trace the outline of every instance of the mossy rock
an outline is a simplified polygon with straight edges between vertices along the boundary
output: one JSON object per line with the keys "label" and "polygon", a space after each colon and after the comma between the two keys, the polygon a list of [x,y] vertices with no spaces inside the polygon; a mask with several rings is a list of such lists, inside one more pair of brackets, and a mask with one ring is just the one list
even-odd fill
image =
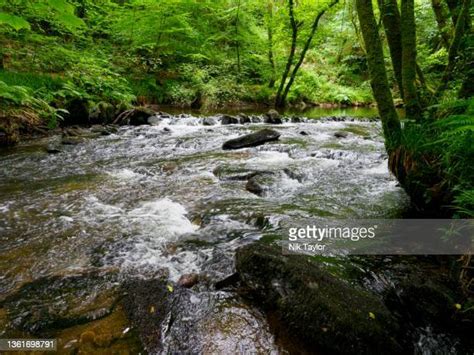
{"label": "mossy rock", "polygon": [[364,127],[358,126],[360,125],[356,125],[350,124],[352,125],[348,125],[348,127],[342,129],[342,131],[352,133],[352,134],[364,137],[366,137],[370,136],[370,132]]}
{"label": "mossy rock", "polygon": [[0,301],[0,307],[6,310],[11,327],[32,334],[38,334],[46,330],[58,329],[88,322],[109,315],[116,303],[118,296],[116,283],[118,278],[116,273],[105,273],[97,271],[89,271],[76,275],[43,277],[26,284],[17,291]]}
{"label": "mossy rock", "polygon": [[394,337],[398,332],[395,319],[379,298],[365,290],[349,284],[333,276],[314,259],[306,256],[284,256],[278,247],[258,243],[239,248],[236,257],[236,267],[246,291],[246,296],[255,300],[268,311],[276,312],[280,320],[292,335],[301,341],[309,350],[324,353],[353,354],[357,353],[366,354],[387,354],[400,352],[401,348]]}

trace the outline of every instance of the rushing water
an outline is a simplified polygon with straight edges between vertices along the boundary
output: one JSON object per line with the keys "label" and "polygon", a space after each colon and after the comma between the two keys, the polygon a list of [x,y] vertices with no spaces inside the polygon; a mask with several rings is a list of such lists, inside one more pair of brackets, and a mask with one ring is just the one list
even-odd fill
{"label": "rushing water", "polygon": [[[380,124],[370,120],[304,120],[300,123],[287,122],[272,127],[281,133],[281,140],[255,148],[227,151],[220,149],[226,140],[266,127],[262,122],[243,125],[221,125],[216,118],[215,125],[203,125],[203,118],[186,115],[165,118],[155,126],[121,127],[116,134],[87,140],[77,145],[63,146],[60,154],[48,154],[44,148],[55,137],[27,142],[2,153],[0,176],[0,294],[5,298],[23,285],[43,277],[72,275],[85,270],[118,270],[120,280],[136,277],[152,277],[166,268],[170,280],[175,281],[183,274],[202,271],[216,249],[231,254],[238,246],[259,238],[268,230],[278,230],[280,225],[299,217],[373,218],[398,216],[408,207],[407,197],[388,172]],[[245,190],[245,181],[236,178],[237,174],[255,170],[276,172],[263,197]],[[334,134],[340,131],[348,132],[347,138],[336,138]],[[68,302],[65,288],[58,296]]]}

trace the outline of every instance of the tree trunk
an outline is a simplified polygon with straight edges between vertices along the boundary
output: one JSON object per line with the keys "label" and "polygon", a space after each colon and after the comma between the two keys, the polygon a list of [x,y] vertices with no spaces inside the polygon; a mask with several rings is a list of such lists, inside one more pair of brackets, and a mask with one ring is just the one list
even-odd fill
{"label": "tree trunk", "polygon": [[336,5],[339,0],[333,0],[326,9],[322,10],[316,17],[313,23],[311,31],[303,49],[301,53],[298,61],[293,69],[290,79],[285,88],[283,95],[281,99],[283,103],[285,102],[290,89],[295,79],[299,69],[303,63],[305,58],[306,54],[310,47],[313,39],[318,27],[319,22],[327,10]]}
{"label": "tree trunk", "polygon": [[276,78],[276,68],[273,50],[273,0],[268,1],[268,21],[267,25],[268,43],[268,57],[271,70],[271,75],[268,87],[273,88],[275,84]]}
{"label": "tree trunk", "polygon": [[404,98],[402,75],[402,52],[401,29],[401,25],[400,14],[396,0],[378,0],[378,3],[388,44],[395,77],[401,98]]}
{"label": "tree trunk", "polygon": [[286,81],[290,72],[293,63],[296,50],[296,46],[298,31],[298,25],[297,25],[294,13],[294,0],[288,0],[289,8],[289,13],[292,32],[292,38],[291,47],[284,73],[283,73],[279,88],[276,96],[275,105],[277,107],[284,107],[285,103],[282,99],[282,93],[284,89]]}
{"label": "tree trunk", "polygon": [[474,96],[474,33],[470,32],[470,38],[467,42],[472,44],[467,48],[465,59],[463,65],[463,70],[460,71],[464,73],[464,79],[460,89],[459,94],[458,93],[459,98],[466,99]]}
{"label": "tree trunk", "polygon": [[403,87],[405,108],[407,117],[411,119],[420,120],[422,116],[422,111],[415,83],[416,81],[416,59],[417,55],[416,44],[416,29],[414,11],[414,0],[401,0],[401,23],[402,45],[402,81]]}
{"label": "tree trunk", "polygon": [[236,44],[237,70],[240,75],[241,72],[241,59],[240,50],[239,31],[239,18],[240,12],[241,0],[238,0],[238,4],[236,16],[235,21],[235,30]]}
{"label": "tree trunk", "polygon": [[386,140],[387,153],[391,153],[400,145],[401,129],[399,118],[394,105],[385,67],[383,50],[372,6],[372,0],[356,0],[357,11],[365,44],[373,94],[378,106],[378,110],[381,117],[384,135]]}
{"label": "tree trunk", "polygon": [[469,13],[472,0],[464,0],[461,10],[459,14],[455,29],[455,33],[448,53],[448,63],[446,67],[442,78],[441,83],[433,97],[432,104],[434,101],[439,99],[447,88],[450,81],[451,81],[453,74],[457,61],[458,52],[467,26],[467,20],[471,21],[470,20],[470,15]]}
{"label": "tree trunk", "polygon": [[448,50],[451,42],[451,30],[447,23],[448,15],[447,10],[444,3],[440,0],[431,0],[433,9],[442,41],[443,46]]}
{"label": "tree trunk", "polygon": [[458,14],[459,10],[460,0],[446,0],[446,3],[449,9],[453,25],[454,26],[456,26],[458,18]]}

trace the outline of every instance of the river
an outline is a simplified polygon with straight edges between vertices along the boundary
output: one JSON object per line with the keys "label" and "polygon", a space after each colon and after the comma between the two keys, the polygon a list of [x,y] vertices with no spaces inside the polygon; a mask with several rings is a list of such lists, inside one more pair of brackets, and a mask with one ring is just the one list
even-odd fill
{"label": "river", "polygon": [[[48,154],[45,148],[55,137],[31,140],[0,153],[0,301],[5,300],[0,311],[0,335],[20,336],[27,334],[60,337],[60,348],[65,352],[87,342],[87,330],[100,334],[100,319],[110,319],[104,326],[123,334],[132,334],[128,321],[115,311],[118,307],[114,295],[120,285],[134,278],[151,279],[163,273],[172,285],[184,274],[220,271],[219,267],[209,269],[209,262],[218,250],[231,258],[236,248],[277,232],[282,224],[301,217],[368,218],[392,218],[402,216],[409,208],[408,198],[387,169],[387,160],[379,122],[355,116],[374,116],[362,108],[361,115],[350,112],[312,112],[298,122],[287,121],[271,127],[282,133],[280,140],[258,147],[226,152],[221,148],[224,141],[270,126],[260,122],[244,125],[221,125],[218,120],[203,124],[203,117],[191,114],[176,114],[152,126],[121,126],[114,134],[87,139],[76,145],[63,145],[59,154]],[[241,309],[239,315],[255,320],[254,326],[263,329],[257,340],[247,336],[246,349],[264,351],[278,349],[262,315],[256,311]],[[246,190],[246,183],[237,175],[254,170],[272,171],[276,175],[260,197]],[[135,338],[124,335],[104,348],[134,352],[139,348]],[[214,348],[204,348],[210,351],[236,350],[228,346],[236,339],[220,334]],[[231,296],[220,291],[200,290],[209,297],[221,299]],[[356,117],[342,120],[315,117],[342,114]],[[236,327],[244,333],[248,323]],[[335,132],[345,132],[343,137],[335,138]]]}

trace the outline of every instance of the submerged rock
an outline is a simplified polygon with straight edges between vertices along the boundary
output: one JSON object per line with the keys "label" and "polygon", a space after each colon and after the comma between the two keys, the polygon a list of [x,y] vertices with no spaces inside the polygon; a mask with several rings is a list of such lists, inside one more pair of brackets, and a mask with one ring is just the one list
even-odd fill
{"label": "submerged rock", "polygon": [[383,353],[387,354],[400,352],[400,347],[394,338],[398,331],[395,319],[378,297],[356,286],[351,285],[333,276],[310,257],[297,255],[285,256],[279,247],[257,243],[239,248],[236,257],[236,267],[246,291],[247,296],[257,301],[266,310],[274,311],[289,333],[300,340],[310,349],[317,349],[322,353],[352,354],[357,353]]}
{"label": "submerged rock", "polygon": [[273,185],[277,177],[275,173],[271,172],[263,172],[261,173],[257,173],[250,177],[247,182],[246,186],[246,190],[260,196],[264,195],[265,191],[269,190],[271,185]]}
{"label": "submerged rock", "polygon": [[239,149],[249,147],[254,147],[265,144],[265,143],[278,140],[280,136],[279,132],[269,129],[263,129],[263,130],[243,136],[233,139],[228,141],[223,144],[223,149],[226,150]]}
{"label": "submerged rock", "polygon": [[50,329],[67,327],[88,322],[104,316],[111,312],[118,298],[117,287],[117,275],[113,273],[107,274],[97,271],[90,271],[77,275],[44,277],[22,286],[19,290],[0,301],[0,307],[7,310],[9,320],[12,328],[34,334]]}

